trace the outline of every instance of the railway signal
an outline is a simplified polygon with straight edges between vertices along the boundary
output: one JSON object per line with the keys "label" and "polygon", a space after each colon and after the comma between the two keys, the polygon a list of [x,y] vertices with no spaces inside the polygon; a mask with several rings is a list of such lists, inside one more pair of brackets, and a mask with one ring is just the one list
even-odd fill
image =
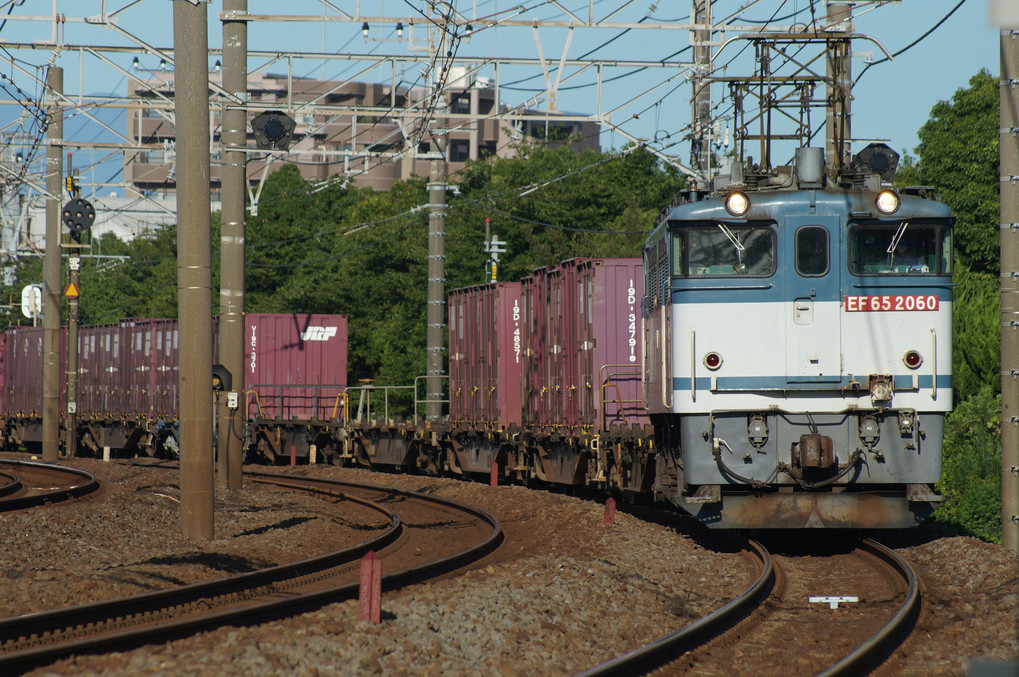
{"label": "railway signal", "polygon": [[[62,223],[68,230],[72,238],[76,243],[80,243],[81,237],[89,233],[96,218],[95,209],[89,201],[79,197],[74,197],[63,206],[61,219]],[[68,186],[73,194],[77,195],[77,187],[73,182],[72,178],[68,176]]]}
{"label": "railway signal", "polygon": [[294,120],[281,111],[265,111],[254,118],[251,123],[257,147],[261,149],[280,150],[288,150],[296,124]]}

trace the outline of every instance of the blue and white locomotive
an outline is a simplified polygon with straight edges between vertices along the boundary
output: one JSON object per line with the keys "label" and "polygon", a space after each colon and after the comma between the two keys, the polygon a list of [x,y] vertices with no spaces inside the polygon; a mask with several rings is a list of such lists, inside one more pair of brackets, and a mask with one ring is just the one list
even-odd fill
{"label": "blue and white locomotive", "polygon": [[951,335],[952,213],[923,188],[896,191],[890,183],[899,157],[884,145],[873,144],[836,175],[826,171],[821,149],[798,149],[794,166],[768,171],[735,166],[729,183],[711,193],[684,192],[663,212],[645,245],[645,399],[656,430],[656,494],[719,528],[883,528],[915,526],[939,500],[932,487],[941,475],[943,421],[952,404]]}

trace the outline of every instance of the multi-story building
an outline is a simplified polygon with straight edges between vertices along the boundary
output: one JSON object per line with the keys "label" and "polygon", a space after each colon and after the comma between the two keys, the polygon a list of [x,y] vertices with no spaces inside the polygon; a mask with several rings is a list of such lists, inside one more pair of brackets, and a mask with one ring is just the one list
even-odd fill
{"label": "multi-story building", "polygon": [[[515,144],[528,140],[558,144],[570,139],[580,148],[599,149],[598,124],[571,116],[511,108],[495,101],[495,89],[481,77],[470,83],[462,73],[454,72],[449,86],[440,100],[431,99],[429,90],[375,83],[331,81],[263,74],[248,80],[248,122],[261,110],[282,110],[297,122],[289,151],[258,151],[249,125],[247,179],[254,185],[285,162],[295,163],[306,180],[320,181],[336,177],[349,178],[354,185],[384,190],[414,174],[427,176],[430,154],[437,151],[433,128],[442,129],[449,174],[458,171],[468,159],[475,160],[489,155],[512,156]],[[175,189],[175,130],[172,122],[173,72],[169,72],[132,81],[130,94],[136,103],[128,113],[128,137],[147,145],[147,151],[125,153],[124,179],[142,194],[171,195]],[[219,161],[220,109],[210,109],[212,161],[211,178],[213,198],[218,199],[221,175]],[[211,74],[211,81],[218,84],[219,74]]]}

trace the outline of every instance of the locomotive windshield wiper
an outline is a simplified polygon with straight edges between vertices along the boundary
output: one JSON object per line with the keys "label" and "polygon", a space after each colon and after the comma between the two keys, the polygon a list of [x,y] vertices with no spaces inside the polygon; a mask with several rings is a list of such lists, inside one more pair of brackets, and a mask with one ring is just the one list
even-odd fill
{"label": "locomotive windshield wiper", "polygon": [[737,252],[737,265],[742,267],[742,257],[746,247],[741,243],[736,235],[723,223],[719,222],[717,225],[723,233],[735,247]]}
{"label": "locomotive windshield wiper", "polygon": [[889,254],[893,254],[910,222],[904,220],[899,226],[890,243],[886,251]]}

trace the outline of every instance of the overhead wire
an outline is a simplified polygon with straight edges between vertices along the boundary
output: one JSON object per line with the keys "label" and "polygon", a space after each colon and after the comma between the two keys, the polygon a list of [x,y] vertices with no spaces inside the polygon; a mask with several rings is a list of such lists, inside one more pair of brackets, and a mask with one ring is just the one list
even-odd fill
{"label": "overhead wire", "polygon": [[907,51],[918,44],[929,36],[949,19],[968,0],[960,0],[957,4],[935,24],[923,34],[904,47],[892,53],[891,57],[885,57],[867,64],[853,82],[852,86],[854,87],[868,70],[873,66],[883,63]]}

